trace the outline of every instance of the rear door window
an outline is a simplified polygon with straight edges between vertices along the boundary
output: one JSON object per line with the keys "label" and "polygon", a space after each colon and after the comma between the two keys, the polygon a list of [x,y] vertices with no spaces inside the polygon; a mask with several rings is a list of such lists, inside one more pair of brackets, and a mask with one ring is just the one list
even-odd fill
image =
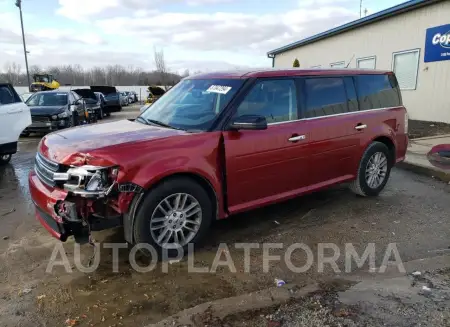
{"label": "rear door window", "polygon": [[328,78],[308,78],[304,80],[304,118],[310,118],[346,113],[350,111],[347,101],[346,88],[345,89],[344,79],[340,77],[332,77]]}
{"label": "rear door window", "polygon": [[270,79],[257,81],[256,83],[239,106],[237,110],[237,116],[246,115],[260,115],[265,117],[268,123],[274,123],[294,120],[298,119],[298,112],[296,92],[296,86],[294,80],[287,79],[279,80],[268,80]]}
{"label": "rear door window", "polygon": [[354,81],[352,77],[344,77],[344,81],[347,95],[348,103],[348,110],[351,112],[355,112],[359,110],[358,100],[355,86]]}
{"label": "rear door window", "polygon": [[0,105],[5,105],[14,103],[19,102],[21,102],[20,98],[19,98],[13,88],[8,85],[0,85]]}
{"label": "rear door window", "polygon": [[401,103],[400,93],[398,89],[398,85],[394,76],[384,74],[386,75],[361,75],[355,76],[356,85],[360,107],[360,110],[367,110],[402,106]]}

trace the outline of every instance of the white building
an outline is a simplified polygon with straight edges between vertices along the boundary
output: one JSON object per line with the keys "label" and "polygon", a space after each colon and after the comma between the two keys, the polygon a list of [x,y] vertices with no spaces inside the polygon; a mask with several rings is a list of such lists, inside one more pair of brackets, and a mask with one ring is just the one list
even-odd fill
{"label": "white building", "polygon": [[273,66],[277,68],[292,67],[295,59],[299,60],[301,69],[316,68],[373,68],[383,70],[394,70],[402,91],[403,101],[409,113],[410,118],[415,120],[436,121],[450,123],[450,0],[413,0],[402,4],[283,47],[271,51],[267,54],[273,61]]}

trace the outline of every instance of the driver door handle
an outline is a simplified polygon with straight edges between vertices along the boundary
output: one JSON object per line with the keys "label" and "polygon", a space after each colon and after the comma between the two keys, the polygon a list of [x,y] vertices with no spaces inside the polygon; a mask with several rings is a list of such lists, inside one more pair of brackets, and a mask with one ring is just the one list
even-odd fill
{"label": "driver door handle", "polygon": [[14,108],[10,109],[6,112],[9,114],[18,113],[23,111],[23,109],[21,108]]}
{"label": "driver door handle", "polygon": [[355,126],[355,129],[358,130],[362,130],[368,127],[367,126],[366,124],[357,124],[359,125]]}
{"label": "driver door handle", "polygon": [[303,140],[307,137],[304,135],[295,135],[297,136],[293,136],[288,139],[289,142],[296,142],[302,140]]}

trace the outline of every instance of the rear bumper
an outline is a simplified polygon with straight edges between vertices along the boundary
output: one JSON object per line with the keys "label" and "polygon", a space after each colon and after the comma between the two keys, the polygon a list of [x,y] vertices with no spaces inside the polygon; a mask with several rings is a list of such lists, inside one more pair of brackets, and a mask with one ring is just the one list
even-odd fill
{"label": "rear bumper", "polygon": [[17,142],[10,142],[12,143],[0,144],[0,155],[15,154],[17,151]]}
{"label": "rear bumper", "polygon": [[40,222],[49,232],[53,236],[61,241],[65,241],[69,235],[65,229],[62,218],[57,215],[55,211],[55,207],[58,202],[64,200],[67,196],[67,191],[50,188],[41,182],[33,170],[31,171],[28,179],[30,192],[32,200],[36,207],[36,217]]}
{"label": "rear bumper", "polygon": [[105,102],[104,106],[103,108],[104,112],[111,112],[120,111],[121,109],[121,104],[119,100],[115,101],[109,101]]}

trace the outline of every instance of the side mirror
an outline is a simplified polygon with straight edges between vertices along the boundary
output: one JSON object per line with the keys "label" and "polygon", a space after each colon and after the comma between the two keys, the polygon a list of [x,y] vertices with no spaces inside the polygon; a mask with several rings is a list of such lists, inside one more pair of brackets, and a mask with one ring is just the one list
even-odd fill
{"label": "side mirror", "polygon": [[234,130],[263,130],[267,129],[267,122],[265,117],[264,116],[254,115],[243,115],[234,119],[231,124],[229,128],[229,129]]}

